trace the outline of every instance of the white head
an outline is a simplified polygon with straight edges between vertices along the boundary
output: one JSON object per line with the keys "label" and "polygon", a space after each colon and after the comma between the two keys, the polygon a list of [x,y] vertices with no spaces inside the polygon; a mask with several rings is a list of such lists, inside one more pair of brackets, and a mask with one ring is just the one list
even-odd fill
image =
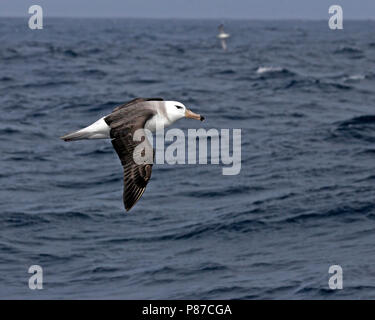
{"label": "white head", "polygon": [[202,121],[204,120],[204,117],[191,111],[185,107],[182,103],[175,101],[165,101],[165,108],[167,115],[168,118],[171,122],[172,123],[182,118],[187,117],[185,118],[190,118]]}

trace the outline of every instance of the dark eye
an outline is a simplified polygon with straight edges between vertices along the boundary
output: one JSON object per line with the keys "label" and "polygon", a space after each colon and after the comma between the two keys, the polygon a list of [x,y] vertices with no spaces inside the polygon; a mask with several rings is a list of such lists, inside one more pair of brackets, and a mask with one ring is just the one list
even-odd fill
{"label": "dark eye", "polygon": [[174,106],[178,109],[182,109],[183,107],[176,105]]}

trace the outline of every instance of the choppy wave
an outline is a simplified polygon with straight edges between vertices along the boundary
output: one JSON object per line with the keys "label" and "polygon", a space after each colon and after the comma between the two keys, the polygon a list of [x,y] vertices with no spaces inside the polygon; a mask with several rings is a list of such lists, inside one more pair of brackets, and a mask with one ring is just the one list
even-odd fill
{"label": "choppy wave", "polygon": [[264,74],[278,74],[289,75],[293,75],[294,73],[289,70],[285,68],[279,67],[268,67],[260,66],[256,71],[256,73],[261,75]]}

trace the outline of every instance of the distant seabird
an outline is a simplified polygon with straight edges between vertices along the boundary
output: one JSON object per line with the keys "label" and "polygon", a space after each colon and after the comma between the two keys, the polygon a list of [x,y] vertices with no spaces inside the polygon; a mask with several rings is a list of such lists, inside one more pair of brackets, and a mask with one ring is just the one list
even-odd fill
{"label": "distant seabird", "polygon": [[[129,211],[141,197],[151,176],[153,159],[149,159],[142,164],[133,157],[134,149],[142,142],[151,151],[152,147],[147,138],[143,141],[133,141],[134,132],[140,129],[144,137],[146,137],[145,129],[155,132],[158,125],[169,126],[177,120],[185,117],[203,121],[204,117],[189,110],[181,102],[171,101],[165,101],[160,98],[137,98],[115,108],[112,113],[100,119],[87,127],[61,137],[65,141],[73,141],[85,139],[111,139],[112,144],[120,159],[124,170],[124,183],[123,200],[126,211]],[[154,154],[154,150],[147,154]]]}
{"label": "distant seabird", "polygon": [[222,24],[218,26],[219,32],[220,33],[216,36],[221,40],[221,43],[223,50],[227,50],[226,39],[230,37],[230,34],[226,33],[225,33],[224,29],[224,25]]}

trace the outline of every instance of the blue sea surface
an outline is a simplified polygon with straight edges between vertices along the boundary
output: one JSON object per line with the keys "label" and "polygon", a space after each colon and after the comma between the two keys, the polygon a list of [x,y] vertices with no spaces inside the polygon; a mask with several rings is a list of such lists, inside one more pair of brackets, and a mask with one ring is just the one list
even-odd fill
{"label": "blue sea surface", "polygon": [[[367,299],[375,299],[375,40],[375,21],[345,21],[344,30],[330,30],[326,21],[253,21],[229,20],[225,22],[226,31],[231,34],[227,51],[223,51],[217,38],[217,26],[223,21],[209,20],[80,19],[44,19],[44,30],[29,30],[27,18],[0,18],[0,299]],[[181,119],[174,126],[187,132],[188,128],[242,128],[242,168],[239,175],[224,176],[221,165],[154,165],[152,177],[145,193],[132,211],[125,213],[122,202],[123,170],[109,140],[82,141],[67,143],[60,140],[60,136],[88,125],[111,111],[116,106],[136,97],[160,97],[169,100],[177,100],[206,117],[206,122]],[[43,269],[43,290],[30,290],[28,267],[39,264]],[[343,270],[343,290],[331,290],[328,285],[330,265],[340,265]]]}

